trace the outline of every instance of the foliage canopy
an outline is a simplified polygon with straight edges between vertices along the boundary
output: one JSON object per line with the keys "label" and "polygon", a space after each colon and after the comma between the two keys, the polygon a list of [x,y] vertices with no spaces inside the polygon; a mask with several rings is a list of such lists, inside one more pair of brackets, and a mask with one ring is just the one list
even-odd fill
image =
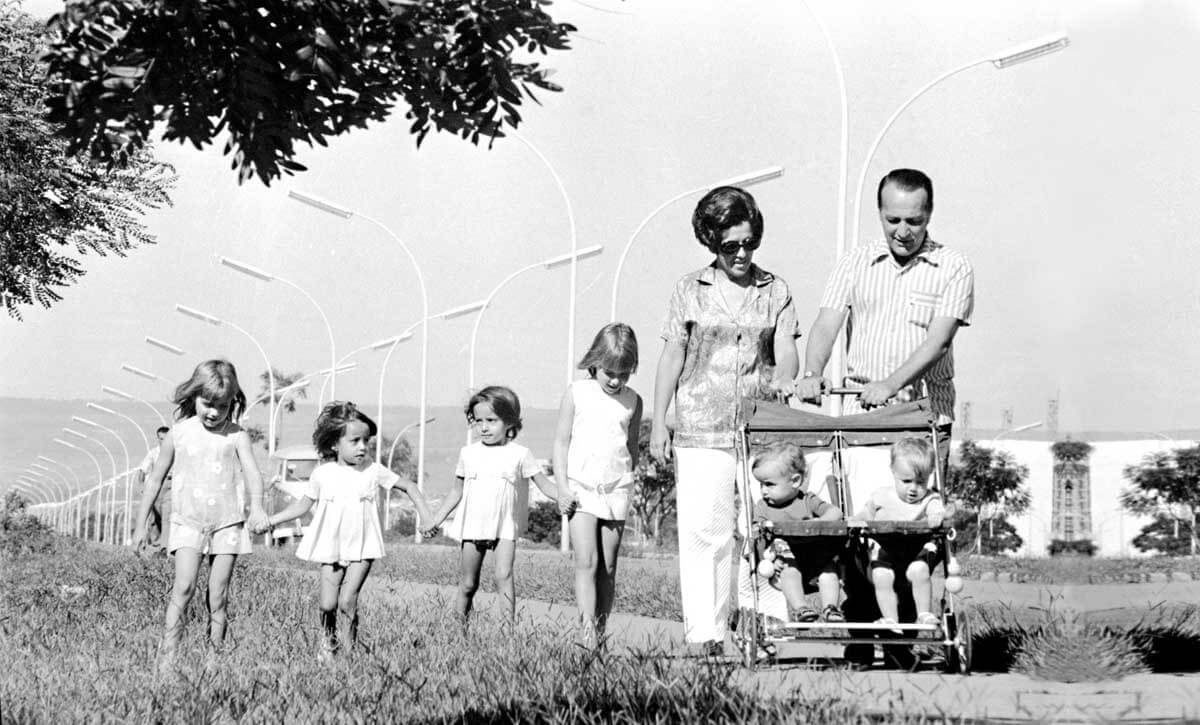
{"label": "foliage canopy", "polygon": [[47,307],[62,299],[59,289],[77,281],[85,272],[78,255],[90,254],[125,256],[133,247],[155,242],[140,218],[145,210],[170,205],[169,192],[176,181],[172,166],[154,160],[148,148],[131,149],[124,167],[111,169],[70,153],[68,142],[55,134],[55,127],[46,119],[45,106],[49,85],[45,64],[37,60],[46,43],[42,26],[11,2],[0,0],[0,66],[6,71],[0,75],[0,293],[6,313],[20,320],[22,306],[36,304]]}
{"label": "foliage canopy", "polygon": [[537,62],[518,62],[518,54],[568,49],[572,26],[552,21],[542,0],[275,0],[267,2],[182,0],[74,0],[49,22],[57,38],[46,55],[52,72],[59,80],[49,101],[50,115],[70,141],[71,151],[88,151],[95,159],[122,164],[135,156],[157,124],[166,139],[204,147],[222,133],[229,135],[224,150],[242,182],[256,174],[264,184],[306,168],[293,160],[296,142],[326,145],[329,138],[385,119],[402,99],[418,145],[431,129],[453,133],[473,142],[503,136],[502,124],[516,127],[521,120],[517,109],[525,96],[537,102],[530,88],[561,91]]}

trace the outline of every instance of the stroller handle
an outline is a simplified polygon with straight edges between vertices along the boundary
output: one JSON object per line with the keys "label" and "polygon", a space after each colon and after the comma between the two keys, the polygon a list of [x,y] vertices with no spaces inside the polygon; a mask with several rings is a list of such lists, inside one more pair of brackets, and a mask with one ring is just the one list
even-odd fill
{"label": "stroller handle", "polygon": [[841,387],[839,388],[832,388],[826,391],[826,394],[832,395],[851,396],[860,396],[864,390],[860,389]]}

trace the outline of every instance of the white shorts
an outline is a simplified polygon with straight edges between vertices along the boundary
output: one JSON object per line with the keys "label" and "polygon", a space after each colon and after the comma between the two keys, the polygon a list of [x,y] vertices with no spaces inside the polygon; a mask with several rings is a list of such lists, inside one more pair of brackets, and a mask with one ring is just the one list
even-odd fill
{"label": "white shorts", "polygon": [[176,514],[171,514],[168,537],[168,551],[172,553],[182,548],[192,548],[203,554],[230,554],[239,555],[253,553],[250,536],[243,523],[239,523],[212,531],[206,531],[186,521]]}
{"label": "white shorts", "polygon": [[569,479],[569,484],[572,492],[579,502],[577,511],[595,516],[598,520],[623,521],[627,518],[633,489],[632,477],[626,477],[618,481],[603,486],[590,486],[574,479]]}

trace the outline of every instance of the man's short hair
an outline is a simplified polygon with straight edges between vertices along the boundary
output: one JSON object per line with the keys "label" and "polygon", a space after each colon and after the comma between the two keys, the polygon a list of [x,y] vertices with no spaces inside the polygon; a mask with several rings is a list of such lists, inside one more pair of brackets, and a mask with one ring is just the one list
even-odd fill
{"label": "man's short hair", "polygon": [[925,212],[932,212],[934,197],[932,181],[926,174],[919,170],[902,168],[890,171],[880,180],[877,190],[877,209],[882,207],[882,190],[889,182],[904,191],[915,191],[921,189],[925,190],[927,197]]}
{"label": "man's short hair", "polygon": [[156,435],[160,435],[169,432],[170,428],[164,425],[156,428]]}

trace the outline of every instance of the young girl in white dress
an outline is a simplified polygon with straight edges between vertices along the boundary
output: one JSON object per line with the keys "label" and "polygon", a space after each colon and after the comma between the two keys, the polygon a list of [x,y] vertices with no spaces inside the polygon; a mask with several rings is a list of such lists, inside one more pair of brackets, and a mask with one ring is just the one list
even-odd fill
{"label": "young girl in white dress", "polygon": [[439,526],[456,507],[455,517],[445,533],[461,542],[460,583],[457,604],[458,614],[465,619],[471,610],[486,552],[495,549],[495,577],[498,593],[506,599],[510,616],[515,615],[515,593],[512,569],[518,532],[517,515],[518,487],[527,487],[530,479],[550,498],[558,501],[559,509],[565,515],[572,510],[573,504],[541,471],[529,450],[513,441],[521,428],[520,401],[514,392],[502,386],[488,386],[474,394],[465,409],[467,420],[474,428],[478,440],[462,448],[457,462],[455,484],[431,521],[433,527]]}
{"label": "young girl in white dress", "polygon": [[160,670],[169,667],[174,661],[183,631],[184,613],[195,592],[197,575],[206,556],[210,567],[207,602],[209,618],[208,636],[211,643],[218,646],[226,634],[229,585],[237,556],[251,553],[243,488],[238,475],[239,469],[249,492],[249,522],[252,529],[262,525],[266,520],[261,479],[248,434],[234,422],[247,405],[233,365],[225,360],[209,360],[198,365],[189,379],[176,388],[173,400],[178,421],[162,439],[158,454],[143,493],[132,543],[140,549],[146,542],[149,513],[169,471],[173,475],[172,504],[167,538],[169,552],[174,555],[174,581],[167,608],[159,661]]}
{"label": "young girl in white dress", "polygon": [[614,602],[617,558],[634,485],[634,472],[638,459],[638,438],[643,406],[640,396],[626,384],[639,363],[635,332],[624,323],[610,323],[600,330],[578,367],[588,371],[589,378],[572,383],[562,398],[554,447],[554,473],[559,490],[570,491],[579,503],[570,520],[570,534],[575,566],[575,589],[578,609],[595,637],[601,637]]}
{"label": "young girl in white dress", "polygon": [[352,403],[335,401],[325,406],[318,417],[312,439],[315,448],[324,462],[315,468],[301,497],[286,508],[270,516],[266,525],[275,526],[299,517],[316,505],[312,521],[295,553],[299,558],[321,564],[319,608],[322,631],[322,657],[327,657],[339,650],[338,613],[345,622],[345,640],[351,648],[356,644],[359,620],[356,602],[374,561],[384,555],[383,537],[376,506],[376,498],[381,489],[398,488],[412,499],[420,521],[430,521],[428,505],[418,488],[367,456],[368,443],[377,433],[376,424]]}

